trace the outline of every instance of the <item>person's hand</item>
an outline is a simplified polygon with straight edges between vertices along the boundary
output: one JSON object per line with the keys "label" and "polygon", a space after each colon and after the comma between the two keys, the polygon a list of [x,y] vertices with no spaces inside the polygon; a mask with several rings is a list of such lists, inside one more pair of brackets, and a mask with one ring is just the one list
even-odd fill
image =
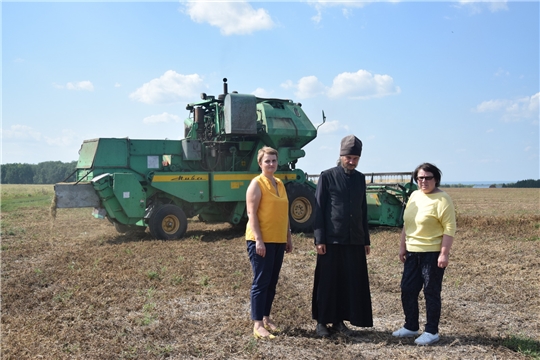
{"label": "person's hand", "polygon": [[286,244],[286,248],[285,249],[286,253],[291,253],[293,249],[292,241],[289,239],[288,239]]}
{"label": "person's hand", "polygon": [[256,254],[262,257],[265,257],[266,253],[266,248],[264,242],[261,240],[256,240]]}
{"label": "person's hand", "polygon": [[441,253],[438,258],[438,267],[441,268],[445,268],[447,267],[449,262],[449,258],[448,254],[443,254]]}
{"label": "person's hand", "polygon": [[403,263],[405,263],[406,259],[406,248],[404,247],[400,247],[399,254],[399,260]]}
{"label": "person's hand", "polygon": [[324,244],[318,244],[320,245],[316,245],[317,252],[319,255],[323,255],[326,254],[326,245]]}
{"label": "person's hand", "polygon": [[370,245],[366,245],[365,248],[365,254],[368,255],[370,254]]}

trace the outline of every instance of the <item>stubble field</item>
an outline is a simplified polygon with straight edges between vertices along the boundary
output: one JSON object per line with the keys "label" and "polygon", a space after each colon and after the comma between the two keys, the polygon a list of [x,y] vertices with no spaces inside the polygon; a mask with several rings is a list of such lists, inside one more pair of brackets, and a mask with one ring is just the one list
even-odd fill
{"label": "stubble field", "polygon": [[242,231],[225,224],[204,224],[191,219],[185,239],[175,241],[155,241],[148,235],[136,237],[117,234],[108,221],[93,219],[90,209],[59,209],[53,221],[48,205],[52,198],[52,186],[27,187],[3,185],[2,190],[1,239],[1,359],[8,359],[411,359],[525,359],[540,354],[540,189],[445,189],[453,198],[458,214],[458,229],[443,285],[443,309],[440,329],[441,341],[434,346],[419,347],[410,339],[394,339],[390,333],[403,324],[399,285],[402,268],[397,256],[400,228],[372,228],[372,252],[368,259],[374,319],[374,328],[354,328],[354,336],[333,335],[330,339],[318,339],[314,332],[315,324],[310,315],[311,291],[316,257],[311,234],[295,234],[293,238],[294,252],[286,255],[272,315],[283,331],[274,341],[253,340],[249,309],[249,292],[252,275]]}

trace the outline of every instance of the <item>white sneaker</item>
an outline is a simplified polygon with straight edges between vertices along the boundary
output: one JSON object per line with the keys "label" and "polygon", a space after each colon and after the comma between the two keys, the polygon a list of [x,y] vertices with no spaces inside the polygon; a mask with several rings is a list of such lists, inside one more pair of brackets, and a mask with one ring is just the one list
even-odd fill
{"label": "white sneaker", "polygon": [[426,332],[425,332],[415,340],[415,343],[419,345],[429,345],[439,341],[440,339],[438,334],[433,334]]}
{"label": "white sneaker", "polygon": [[391,334],[395,337],[413,337],[417,335],[418,335],[418,331],[413,331],[409,330],[404,327],[401,328]]}

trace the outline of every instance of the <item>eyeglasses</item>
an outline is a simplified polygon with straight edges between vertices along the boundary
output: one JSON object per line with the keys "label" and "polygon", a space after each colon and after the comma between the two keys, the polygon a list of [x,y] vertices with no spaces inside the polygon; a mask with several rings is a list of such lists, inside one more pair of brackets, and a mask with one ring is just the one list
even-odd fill
{"label": "eyeglasses", "polygon": [[434,179],[434,176],[418,176],[417,179],[419,181],[429,181]]}

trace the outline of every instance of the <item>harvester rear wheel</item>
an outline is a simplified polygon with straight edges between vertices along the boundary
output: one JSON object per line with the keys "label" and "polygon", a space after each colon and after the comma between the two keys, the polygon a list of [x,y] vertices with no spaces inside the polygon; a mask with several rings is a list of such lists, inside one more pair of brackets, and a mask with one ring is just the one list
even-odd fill
{"label": "harvester rear wheel", "polygon": [[178,206],[170,204],[160,206],[151,217],[149,223],[150,232],[156,239],[163,240],[181,239],[187,230],[187,219],[183,210]]}
{"label": "harvester rear wheel", "polygon": [[305,185],[294,183],[289,183],[286,187],[289,203],[289,219],[292,232],[298,233],[302,232],[307,233],[313,231],[313,224],[315,217],[314,208],[315,210],[315,199],[314,192]]}

